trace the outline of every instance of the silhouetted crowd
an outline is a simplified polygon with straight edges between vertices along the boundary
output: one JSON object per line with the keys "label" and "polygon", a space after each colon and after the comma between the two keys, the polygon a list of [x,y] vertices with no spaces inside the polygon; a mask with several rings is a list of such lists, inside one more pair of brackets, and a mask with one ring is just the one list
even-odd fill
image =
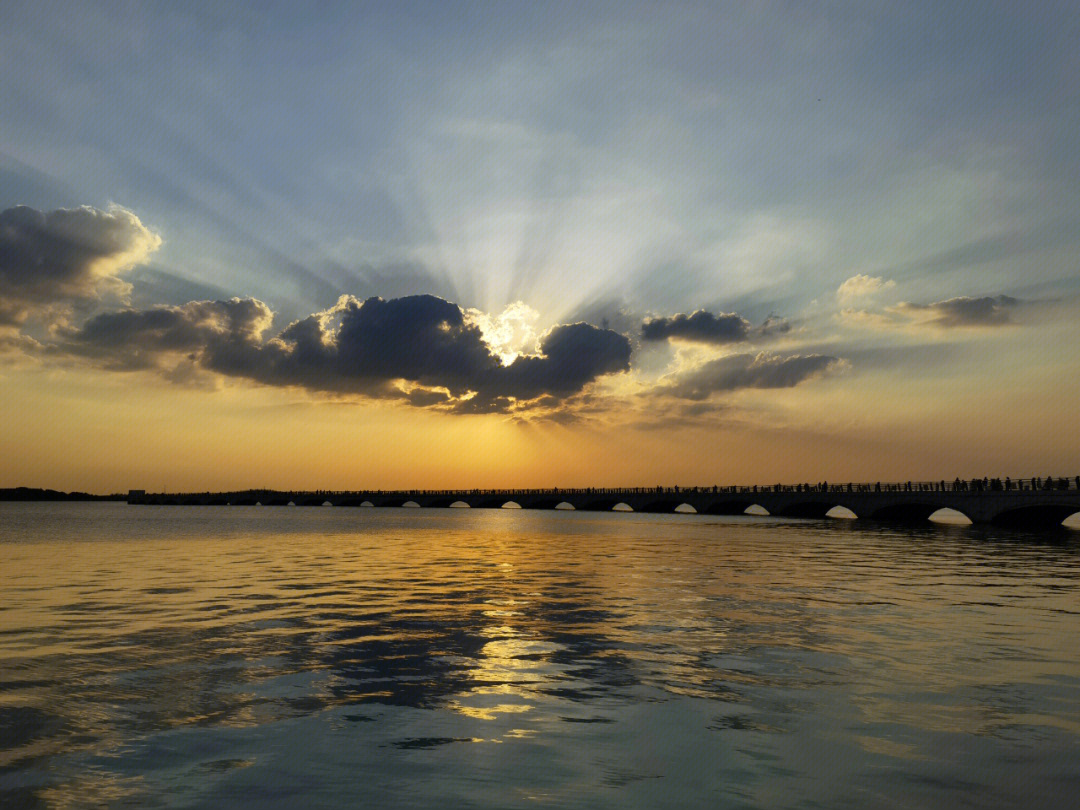
{"label": "silhouetted crowd", "polygon": [[[584,488],[429,490],[369,490],[363,491],[376,494],[447,495],[458,494],[481,495],[506,495],[581,494],[590,495],[613,494],[718,494],[747,494],[789,492],[806,493],[821,492],[858,493],[871,492],[952,492],[1080,490],[1080,475],[1073,478],[1048,476],[1022,479],[990,478],[930,482],[858,483],[831,484],[826,481],[815,483],[738,486],[684,487],[672,486],[608,488],[588,487]],[[358,491],[315,490],[307,492],[276,493],[272,490],[247,490],[244,494],[314,495],[323,496],[354,494]]]}

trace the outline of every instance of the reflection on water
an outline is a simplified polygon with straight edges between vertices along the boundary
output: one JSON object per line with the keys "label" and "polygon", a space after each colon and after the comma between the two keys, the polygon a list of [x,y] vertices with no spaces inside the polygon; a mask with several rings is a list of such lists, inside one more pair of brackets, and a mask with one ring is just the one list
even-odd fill
{"label": "reflection on water", "polygon": [[0,803],[3,807],[160,806],[588,807],[789,806],[818,804],[849,807],[1062,806],[1080,790],[1080,534],[1066,530],[1034,536],[958,525],[884,529],[854,522],[486,510],[390,510],[128,507],[122,504],[0,504],[0,590]]}

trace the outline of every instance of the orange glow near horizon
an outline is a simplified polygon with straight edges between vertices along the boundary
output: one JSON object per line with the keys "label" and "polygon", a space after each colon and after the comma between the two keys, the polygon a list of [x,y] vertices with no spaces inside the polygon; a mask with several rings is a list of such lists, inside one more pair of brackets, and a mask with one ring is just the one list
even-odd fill
{"label": "orange glow near horizon", "polygon": [[[611,413],[598,420],[568,423],[518,422],[501,415],[453,416],[377,402],[342,403],[317,400],[299,392],[237,384],[213,392],[185,389],[147,376],[55,371],[8,377],[0,417],[5,425],[0,444],[5,459],[0,486],[29,486],[108,493],[140,488],[156,491],[195,491],[254,488],[295,489],[497,488],[685,485],[866,480],[918,480],[989,475],[1070,475],[1077,454],[1070,412],[1050,407],[1031,413],[1032,397],[1026,387],[1003,388],[953,411],[939,401],[931,412],[917,412],[918,388],[856,397],[839,385],[811,391],[757,392],[737,399],[748,414],[767,406],[768,417],[753,421],[741,416],[707,425],[663,425],[663,414]],[[867,415],[866,400],[886,405]],[[1080,399],[1077,382],[1071,381],[1070,392]]]}

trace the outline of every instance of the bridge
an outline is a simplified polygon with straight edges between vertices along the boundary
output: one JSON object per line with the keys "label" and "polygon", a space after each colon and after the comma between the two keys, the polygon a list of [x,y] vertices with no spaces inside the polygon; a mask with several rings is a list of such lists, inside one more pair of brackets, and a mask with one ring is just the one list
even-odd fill
{"label": "bridge", "polygon": [[839,506],[862,519],[901,522],[924,521],[941,509],[955,510],[975,523],[1035,527],[1055,526],[1080,511],[1080,476],[1072,478],[982,479],[929,482],[770,485],[762,486],[624,488],[318,491],[249,490],[232,492],[169,494],[131,490],[128,504],[370,507],[477,508],[570,509],[588,511],[630,511],[650,513],[693,512],[716,515],[763,514],[801,518],[826,518]]}

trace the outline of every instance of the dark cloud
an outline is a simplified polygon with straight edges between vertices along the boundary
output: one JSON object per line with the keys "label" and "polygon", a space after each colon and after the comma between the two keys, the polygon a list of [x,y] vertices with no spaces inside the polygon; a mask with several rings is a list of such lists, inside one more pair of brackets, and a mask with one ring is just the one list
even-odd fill
{"label": "dark cloud", "polygon": [[543,394],[566,395],[579,391],[590,381],[605,374],[628,370],[631,350],[629,341],[624,335],[584,323],[577,323],[553,327],[541,340],[539,355],[522,355],[490,377],[489,388],[520,399],[532,399]]}
{"label": "dark cloud", "polygon": [[121,272],[144,259],[160,245],[160,237],[145,228],[133,212],[117,207],[104,211],[86,206],[45,212],[20,205],[0,212],[0,324],[22,324],[34,313],[53,307],[92,301],[107,287],[123,294],[129,288],[118,278]]}
{"label": "dark cloud", "polygon": [[503,365],[476,325],[465,320],[462,310],[455,304],[428,294],[387,300],[372,298],[362,302],[346,296],[333,309],[293,322],[275,338],[263,339],[273,317],[269,307],[254,299],[191,302],[182,306],[113,312],[93,317],[80,328],[62,332],[62,351],[98,359],[106,367],[121,369],[157,368],[175,378],[181,363],[192,363],[201,370],[277,386],[298,386],[318,391],[398,398],[420,407],[441,406],[463,412],[505,412],[544,395],[564,398],[580,391],[599,376],[629,368],[630,343],[623,335],[582,323],[556,326],[542,338],[539,355],[519,356],[508,366]]}
{"label": "dark cloud", "polygon": [[759,336],[766,337],[770,337],[785,334],[791,331],[791,324],[787,319],[771,314],[770,314],[756,331]]}
{"label": "dark cloud", "polygon": [[958,297],[929,304],[902,303],[889,310],[936,326],[947,327],[998,326],[1010,324],[1010,310],[1021,304],[1017,299],[1002,295],[976,298],[966,297]]}
{"label": "dark cloud", "polygon": [[845,362],[839,358],[826,355],[795,355],[781,356],[762,352],[758,354],[740,354],[727,356],[707,363],[682,376],[671,384],[660,388],[661,392],[683,399],[703,400],[715,393],[751,388],[764,389],[793,387],[805,381],[834,370]]}
{"label": "dark cloud", "polygon": [[343,299],[333,312],[333,320],[339,321],[335,332],[325,316],[312,316],[289,326],[271,346],[276,351],[275,366],[266,381],[271,383],[300,384],[327,390],[347,389],[352,381],[377,382],[404,379],[424,385],[444,387],[456,395],[462,395],[500,364],[485,342],[478,327],[465,322],[462,311],[457,305],[429,294],[393,299],[370,298],[363,302],[350,298]]}
{"label": "dark cloud", "polygon": [[643,339],[651,341],[674,339],[717,345],[747,340],[751,327],[749,322],[735,313],[722,313],[715,315],[704,310],[698,310],[690,315],[678,314],[670,317],[652,318],[642,323],[641,332]]}
{"label": "dark cloud", "polygon": [[98,359],[108,368],[126,370],[167,367],[178,353],[199,360],[204,367],[218,354],[258,350],[262,343],[262,333],[269,327],[273,316],[268,306],[258,300],[235,298],[229,301],[197,301],[174,307],[160,306],[145,310],[124,310],[99,315],[90,319],[78,329],[65,329],[58,332],[63,341],[58,348],[71,353]]}
{"label": "dark cloud", "polygon": [[680,313],[673,316],[647,319],[641,326],[641,337],[647,341],[662,341],[670,339],[714,345],[722,345],[750,340],[756,338],[770,338],[790,331],[790,323],[771,313],[759,327],[752,327],[749,321],[735,313],[724,313],[714,314],[702,309],[688,315]]}

